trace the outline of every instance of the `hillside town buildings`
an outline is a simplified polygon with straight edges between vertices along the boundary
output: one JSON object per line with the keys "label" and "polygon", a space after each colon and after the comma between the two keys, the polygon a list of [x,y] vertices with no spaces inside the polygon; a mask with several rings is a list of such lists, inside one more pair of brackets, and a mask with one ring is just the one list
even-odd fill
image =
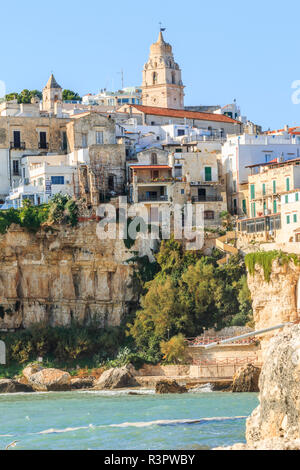
{"label": "hillside town buildings", "polygon": [[265,242],[294,243],[300,241],[300,172],[300,127],[288,128],[263,133],[261,127],[243,116],[236,102],[222,106],[185,106],[182,72],[174,57],[171,45],[166,42],[161,31],[157,40],[150,48],[150,54],[143,70],[142,85],[113,92],[102,90],[97,94],[87,94],[80,100],[64,102],[62,89],[52,73],[42,92],[42,100],[34,96],[29,104],[21,104],[14,100],[0,103],[0,198],[3,209],[22,206],[24,199],[28,199],[34,204],[47,203],[54,194],[61,193],[85,200],[88,207],[95,209],[100,202],[124,195],[132,206],[148,212],[151,220],[151,210],[167,206],[172,211],[176,204],[192,203],[194,210],[200,205],[203,211],[205,228],[221,228],[223,215],[229,212],[237,222],[236,226],[241,239]]}

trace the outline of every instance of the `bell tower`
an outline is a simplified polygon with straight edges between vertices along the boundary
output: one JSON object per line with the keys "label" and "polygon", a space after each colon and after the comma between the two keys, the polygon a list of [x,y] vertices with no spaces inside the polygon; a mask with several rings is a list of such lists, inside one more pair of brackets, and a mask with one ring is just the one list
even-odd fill
{"label": "bell tower", "polygon": [[160,31],[158,41],[150,46],[150,54],[148,62],[145,64],[143,72],[142,97],[142,105],[175,109],[184,109],[184,87],[182,82],[181,71],[178,64],[175,62],[171,45],[165,42],[162,31]]}
{"label": "bell tower", "polygon": [[51,74],[51,75],[47,83],[47,84],[43,90],[43,110],[53,113],[55,109],[55,105],[61,105],[62,103],[62,89],[58,83],[56,81],[53,74]]}

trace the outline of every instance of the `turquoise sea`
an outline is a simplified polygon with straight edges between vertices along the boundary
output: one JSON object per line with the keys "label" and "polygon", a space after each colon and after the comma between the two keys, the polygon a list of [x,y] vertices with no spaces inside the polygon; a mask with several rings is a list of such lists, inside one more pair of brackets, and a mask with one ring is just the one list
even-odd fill
{"label": "turquoise sea", "polygon": [[4,449],[7,445],[16,440],[18,441],[14,449],[30,449],[127,450],[188,450],[227,445],[245,441],[245,417],[249,416],[258,403],[257,394],[235,394],[210,392],[208,387],[207,391],[179,395],[156,395],[151,391],[144,391],[137,395],[131,395],[129,391],[115,392],[79,392],[0,395],[0,450]]}

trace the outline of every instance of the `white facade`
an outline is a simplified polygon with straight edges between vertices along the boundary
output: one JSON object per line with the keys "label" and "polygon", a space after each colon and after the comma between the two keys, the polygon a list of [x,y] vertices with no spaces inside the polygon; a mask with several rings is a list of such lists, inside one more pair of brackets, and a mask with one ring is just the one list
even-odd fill
{"label": "white facade", "polygon": [[247,183],[250,170],[247,166],[254,165],[262,163],[266,163],[275,159],[285,161],[300,157],[300,137],[291,137],[288,135],[275,136],[265,135],[251,135],[246,134],[239,136],[234,136],[228,137],[226,142],[222,145],[222,161],[226,174],[236,174],[237,184],[242,184]]}

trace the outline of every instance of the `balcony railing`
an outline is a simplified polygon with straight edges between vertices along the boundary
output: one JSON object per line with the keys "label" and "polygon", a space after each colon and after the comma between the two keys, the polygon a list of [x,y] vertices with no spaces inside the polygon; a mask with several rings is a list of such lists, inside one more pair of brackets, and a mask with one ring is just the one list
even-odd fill
{"label": "balcony railing", "polygon": [[10,142],[10,149],[26,150],[25,149],[26,147],[25,142]]}
{"label": "balcony railing", "polygon": [[166,202],[168,201],[168,197],[167,195],[161,196],[146,196],[141,195],[138,199],[139,202]]}
{"label": "balcony railing", "polygon": [[38,147],[40,149],[45,149],[45,150],[49,149],[49,143],[47,142],[39,142]]}
{"label": "balcony railing", "polygon": [[151,183],[167,183],[175,181],[175,179],[171,177],[162,177],[154,178],[148,177],[150,178],[137,178],[137,182],[138,184],[141,183],[141,184],[146,183],[144,184]]}
{"label": "balcony railing", "polygon": [[220,196],[199,196],[197,197],[192,197],[192,202],[222,202],[223,200],[224,199]]}

